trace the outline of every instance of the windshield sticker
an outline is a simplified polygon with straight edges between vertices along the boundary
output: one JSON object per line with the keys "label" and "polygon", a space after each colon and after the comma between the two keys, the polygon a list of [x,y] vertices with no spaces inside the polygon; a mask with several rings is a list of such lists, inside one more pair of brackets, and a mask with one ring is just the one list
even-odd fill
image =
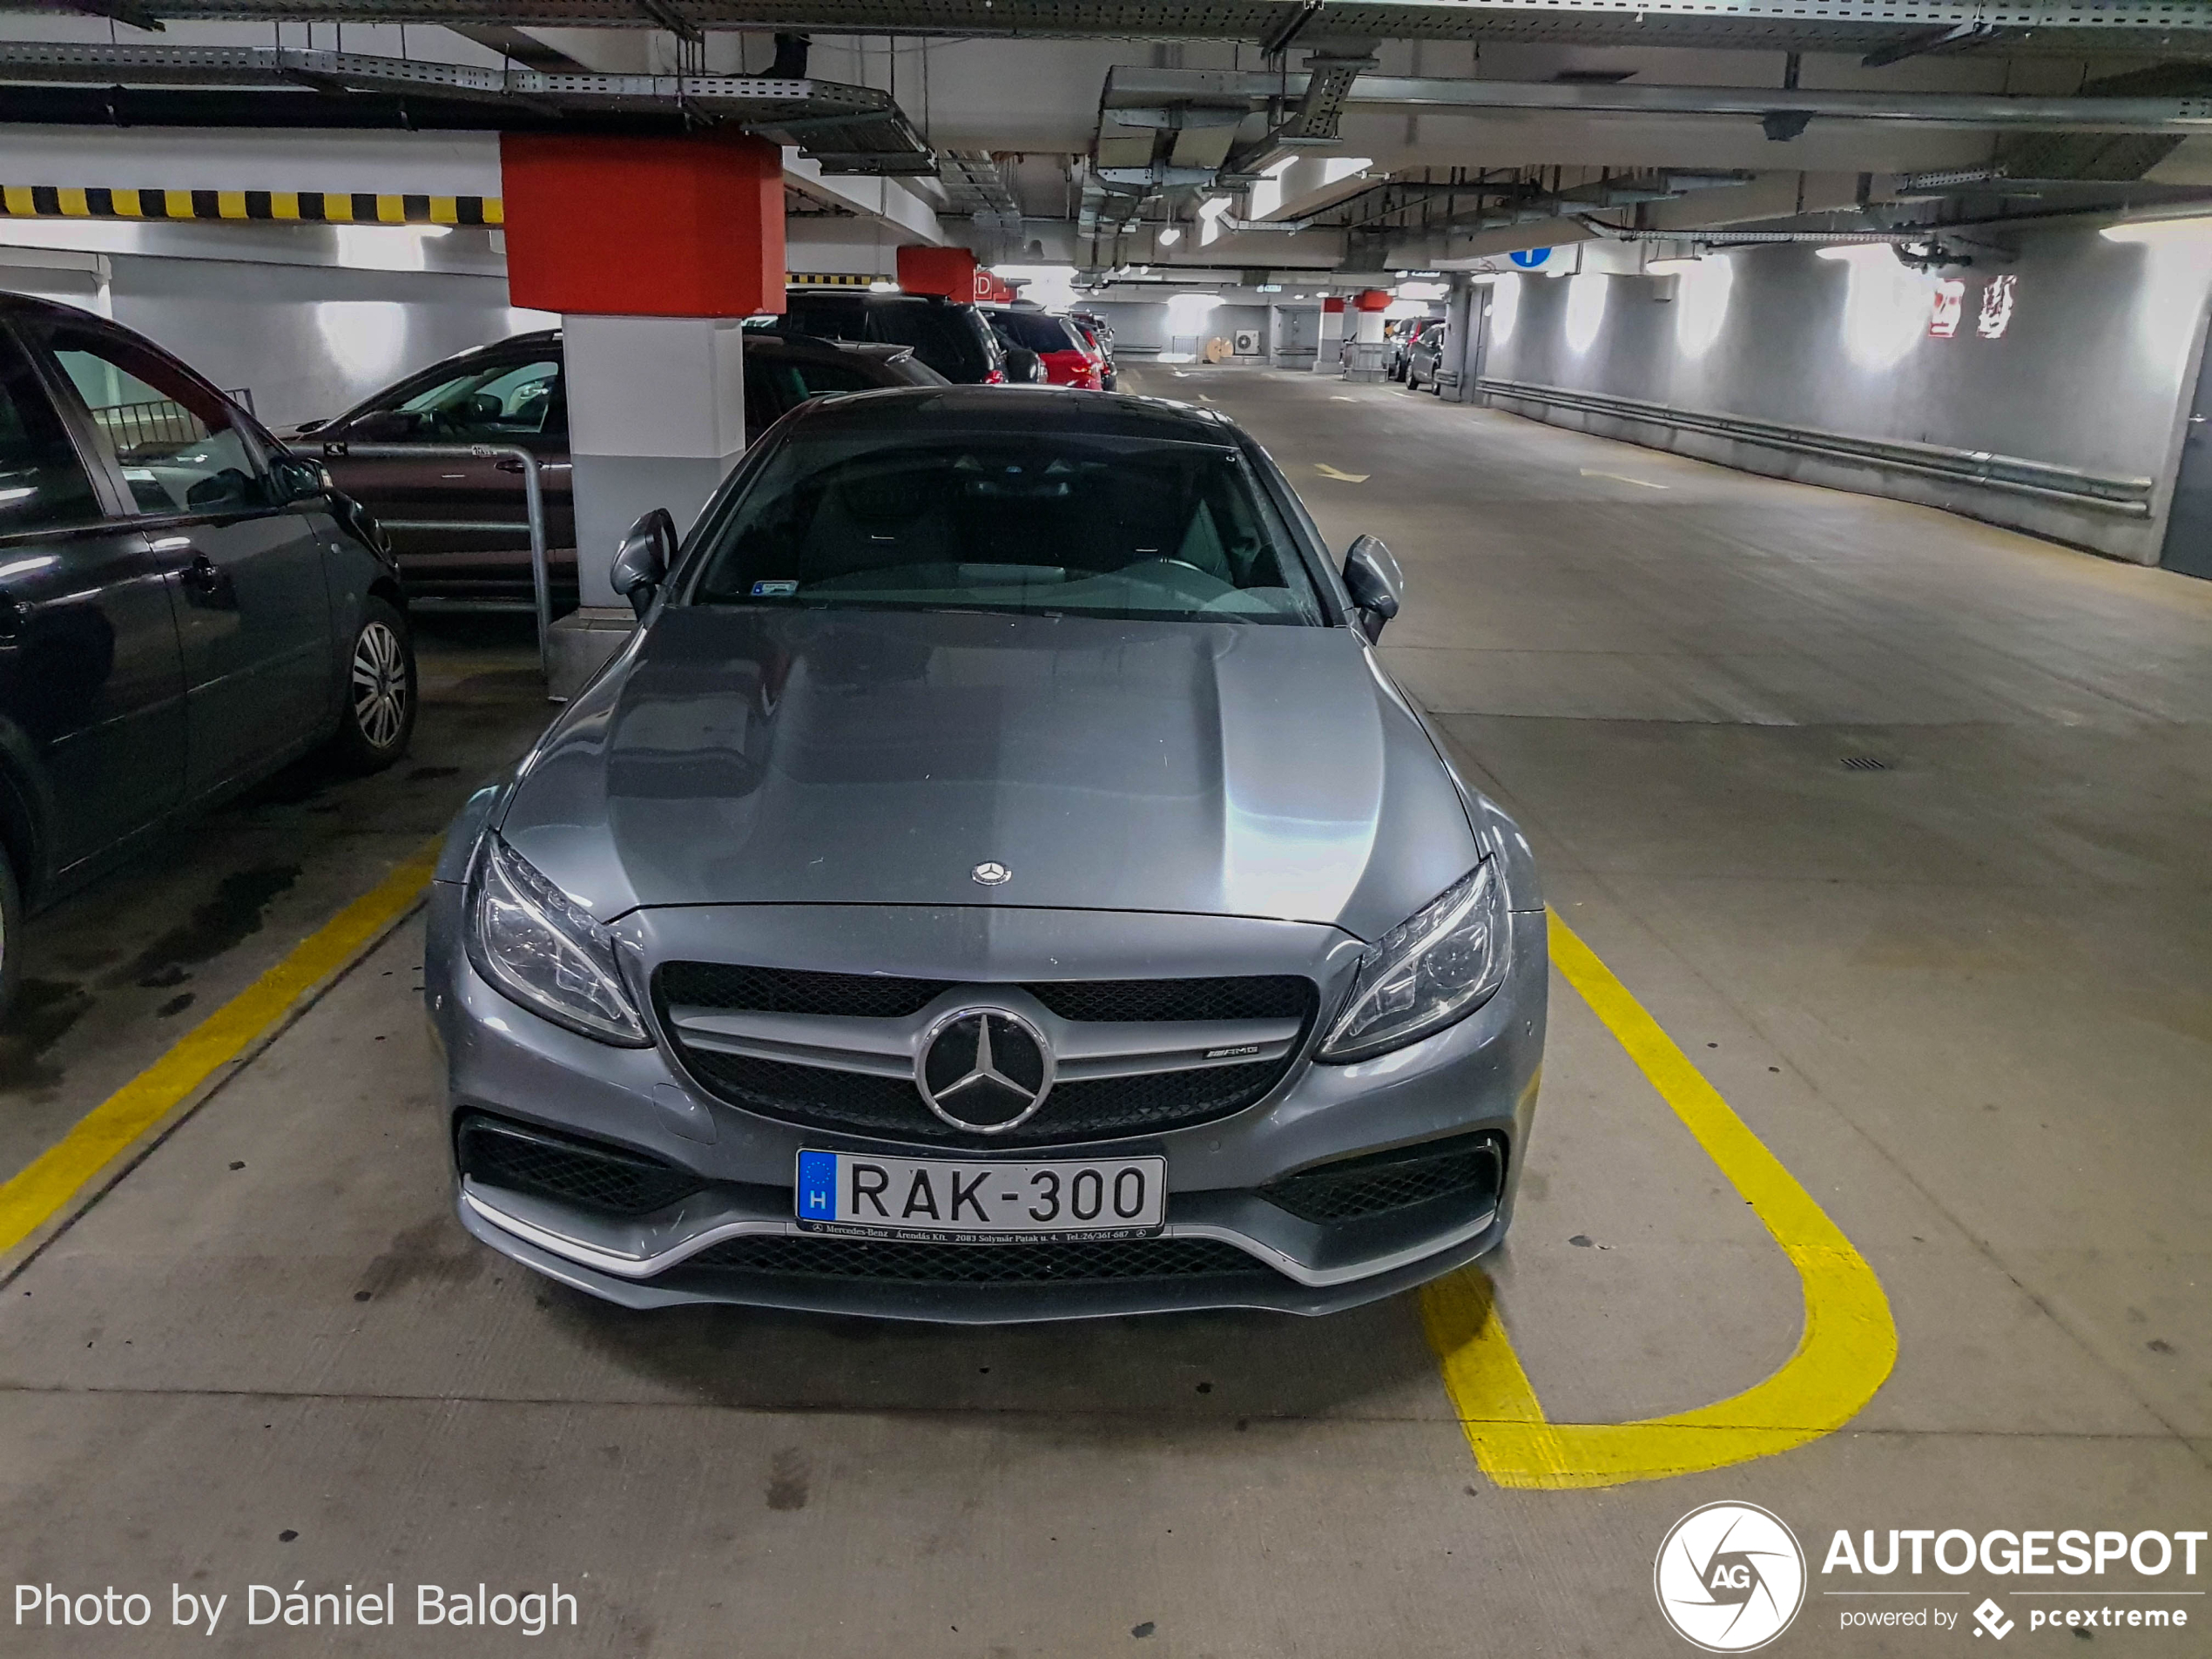
{"label": "windshield sticker", "polygon": [[796,580],[782,579],[756,580],[752,585],[751,596],[756,597],[795,597],[799,584]]}

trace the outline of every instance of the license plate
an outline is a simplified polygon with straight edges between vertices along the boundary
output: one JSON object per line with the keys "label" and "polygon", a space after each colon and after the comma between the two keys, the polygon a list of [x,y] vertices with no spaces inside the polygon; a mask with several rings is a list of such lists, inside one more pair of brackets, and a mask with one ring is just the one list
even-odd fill
{"label": "license plate", "polygon": [[794,1215],[803,1231],[958,1244],[1023,1243],[1068,1238],[1130,1238],[1157,1235],[1164,1224],[1165,1158],[1158,1157],[1042,1162],[1012,1162],[899,1158],[853,1153],[803,1150],[799,1153]]}

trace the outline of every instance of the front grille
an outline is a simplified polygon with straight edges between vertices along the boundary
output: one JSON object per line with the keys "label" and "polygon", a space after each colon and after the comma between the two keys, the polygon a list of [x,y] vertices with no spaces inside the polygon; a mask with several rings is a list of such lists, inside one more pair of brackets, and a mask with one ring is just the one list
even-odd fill
{"label": "front grille", "polygon": [[516,1125],[472,1113],[463,1117],[456,1130],[456,1162],[462,1174],[484,1184],[543,1196],[611,1215],[638,1216],[658,1211],[701,1189],[705,1184],[696,1176],[635,1152]]}
{"label": "front grille", "polygon": [[1072,1240],[1045,1244],[960,1245],[788,1235],[736,1238],[718,1243],[689,1259],[685,1265],[791,1277],[938,1285],[1058,1284],[1190,1278],[1268,1271],[1241,1249],[1216,1239],[1165,1238],[1111,1241]]}
{"label": "front grille", "polygon": [[1300,1218],[1318,1224],[1383,1215],[1447,1196],[1494,1201],[1501,1184],[1504,1150],[1496,1136],[1487,1136],[1373,1155],[1309,1170],[1261,1189],[1261,1196]]}
{"label": "front grille", "polygon": [[1035,1145],[1103,1136],[1157,1132],[1228,1115],[1256,1102],[1272,1088],[1289,1062],[1283,1061],[1057,1083],[1037,1114],[1015,1129],[986,1137],[956,1129],[927,1109],[909,1078],[854,1073],[691,1049],[686,1056],[699,1079],[728,1102],[769,1116],[795,1118],[808,1124],[952,1145]]}
{"label": "front grille", "polygon": [[1318,1001],[1312,981],[1295,975],[1169,980],[1029,982],[1019,987],[1069,1021],[1159,1022],[1298,1019],[1300,1035],[1284,1057],[1251,1063],[1058,1082],[1035,1116],[1014,1130],[987,1137],[952,1127],[927,1109],[910,1078],[853,1072],[718,1052],[686,1045],[666,1015],[669,1006],[900,1018],[914,1015],[955,982],[678,961],[663,965],[656,981],[658,1002],[673,1044],[703,1086],[734,1106],[808,1126],[949,1146],[1022,1146],[1158,1133],[1224,1117],[1255,1104],[1277,1086],[1296,1062]]}
{"label": "front grille", "polygon": [[[783,969],[674,960],[659,969],[658,989],[664,1004],[717,1009],[891,1018],[909,1017],[959,981]],[[1027,982],[1019,986],[1061,1018],[1075,1021],[1133,1022],[1229,1021],[1305,1017],[1315,996],[1311,981],[1294,975],[1211,978]]]}

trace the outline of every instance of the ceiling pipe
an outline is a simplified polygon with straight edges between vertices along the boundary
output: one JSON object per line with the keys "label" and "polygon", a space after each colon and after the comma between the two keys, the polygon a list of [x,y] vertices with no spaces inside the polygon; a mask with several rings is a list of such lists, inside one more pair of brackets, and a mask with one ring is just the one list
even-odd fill
{"label": "ceiling pipe", "polygon": [[[2001,94],[1505,81],[1362,75],[1345,91],[1345,108],[1479,114],[1488,111],[1656,117],[1794,118],[1900,123],[1922,126],[1976,130],[2195,133],[2212,131],[2212,97],[2060,98]],[[1116,66],[1109,71],[1103,102],[1108,111],[1123,103],[1156,107],[1177,99],[1244,99],[1251,109],[1305,94],[1305,74]]]}

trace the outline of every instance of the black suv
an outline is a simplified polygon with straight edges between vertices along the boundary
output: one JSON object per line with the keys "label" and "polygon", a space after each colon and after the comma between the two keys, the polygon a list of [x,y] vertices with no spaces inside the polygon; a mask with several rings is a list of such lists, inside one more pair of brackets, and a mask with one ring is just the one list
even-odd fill
{"label": "black suv", "polygon": [[934,296],[839,288],[792,288],[786,292],[785,312],[779,316],[747,324],[765,331],[910,347],[923,362],[949,381],[960,383],[1001,383],[1008,379],[1006,350],[974,305]]}
{"label": "black suv", "polygon": [[0,1007],[19,979],[19,920],[132,852],[179,816],[242,788],[326,742],[361,771],[386,766],[406,750],[416,711],[415,664],[400,576],[371,517],[336,491],[320,465],[292,454],[207,381],[140,336],[71,307],[0,295]]}

